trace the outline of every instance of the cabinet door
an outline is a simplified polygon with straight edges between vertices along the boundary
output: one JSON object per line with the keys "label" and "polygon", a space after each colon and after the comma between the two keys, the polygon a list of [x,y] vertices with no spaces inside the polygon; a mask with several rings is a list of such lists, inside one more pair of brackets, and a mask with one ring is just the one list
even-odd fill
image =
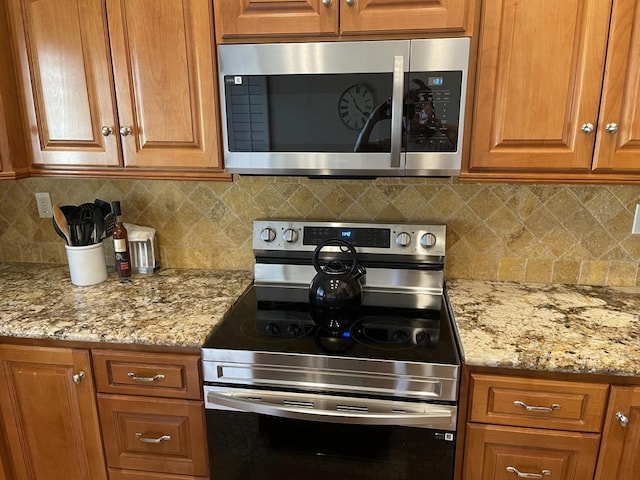
{"label": "cabinet door", "polygon": [[2,345],[0,349],[0,409],[8,441],[8,448],[15,471],[15,480],[106,480],[107,476],[103,454],[89,354],[85,351],[65,348],[43,348]]}
{"label": "cabinet door", "polygon": [[464,32],[467,22],[469,10],[475,2],[467,0],[408,0],[398,1],[380,0],[356,1],[349,5],[345,0],[340,0],[340,30],[342,34],[365,33],[440,31]]}
{"label": "cabinet door", "polygon": [[[467,428],[466,450],[463,480],[513,480],[517,478],[537,478],[553,480],[580,480],[593,478],[600,436],[596,434],[591,434],[473,424],[469,424]],[[522,477],[517,472],[531,475]]]}
{"label": "cabinet door", "polygon": [[[521,172],[589,172],[593,154],[597,116],[600,98],[606,44],[612,0],[566,0],[561,2],[532,0],[488,0],[484,2],[479,47],[472,144],[469,167],[470,172],[484,171]],[[582,132],[589,130],[588,124],[592,125],[593,133]]]}
{"label": "cabinet door", "polygon": [[8,0],[9,11],[18,49],[28,126],[33,154],[33,164],[36,168],[54,166],[116,166],[120,164],[118,139],[117,135],[103,136],[102,127],[115,129],[115,113],[106,21],[100,0]]}
{"label": "cabinet door", "polygon": [[640,110],[637,106],[640,102],[640,0],[615,0],[613,9],[601,108],[599,121],[594,168],[598,173],[621,172],[640,172]]}
{"label": "cabinet door", "polygon": [[229,39],[248,37],[265,36],[330,35],[334,36],[338,34],[338,11],[340,0],[323,1],[317,0],[215,0],[215,15],[216,37],[219,42]]}
{"label": "cabinet door", "polygon": [[209,0],[107,0],[109,27],[120,129],[130,129],[121,133],[125,167],[182,168],[221,167],[217,136],[217,100],[213,72],[215,66],[211,4]]}
{"label": "cabinet door", "polygon": [[640,387],[619,387],[613,386],[607,415],[595,480],[638,480],[640,471],[640,426]]}

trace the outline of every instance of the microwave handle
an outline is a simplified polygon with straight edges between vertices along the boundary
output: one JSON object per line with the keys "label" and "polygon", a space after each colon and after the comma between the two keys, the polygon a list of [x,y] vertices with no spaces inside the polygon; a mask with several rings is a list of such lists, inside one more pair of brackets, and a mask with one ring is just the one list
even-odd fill
{"label": "microwave handle", "polygon": [[394,56],[393,83],[391,113],[391,124],[390,167],[400,167],[401,163],[400,161],[402,138],[402,119],[404,76],[404,56]]}

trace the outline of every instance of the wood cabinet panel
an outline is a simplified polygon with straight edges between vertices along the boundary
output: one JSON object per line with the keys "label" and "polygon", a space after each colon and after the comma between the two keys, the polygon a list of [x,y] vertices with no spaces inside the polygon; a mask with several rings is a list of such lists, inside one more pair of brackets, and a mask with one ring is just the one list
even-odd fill
{"label": "wood cabinet panel", "polygon": [[339,0],[332,1],[330,5],[326,6],[320,0],[215,0],[215,14],[216,36],[219,42],[229,38],[237,38],[253,36],[290,35],[338,35],[338,16]]}
{"label": "wood cabinet panel", "polygon": [[467,450],[465,459],[464,480],[512,480],[518,477],[516,470],[523,474],[541,475],[539,477],[525,477],[561,480],[580,480],[592,478],[595,467],[600,436],[596,434],[579,433],[487,425],[469,424],[467,428]]}
{"label": "wood cabinet panel", "polygon": [[93,350],[92,355],[98,392],[192,399],[202,399],[202,391],[199,370],[199,363],[200,357],[196,355],[180,355],[133,352],[121,352],[110,350]]}
{"label": "wood cabinet panel", "polygon": [[484,3],[478,59],[478,72],[470,171],[490,170],[534,172],[548,170],[589,173],[595,139],[595,134],[586,134],[581,131],[582,124],[596,124],[600,96],[611,5],[611,0],[571,0],[560,2],[548,2],[509,0],[489,0]]}
{"label": "wood cabinet panel", "polygon": [[[8,440],[8,447],[14,469],[15,480],[37,479],[58,480],[106,480],[106,470],[102,449],[89,352],[77,349],[12,346],[2,345],[0,349],[0,409]],[[84,372],[83,378],[73,376]]]}
{"label": "wood cabinet panel", "polygon": [[[640,431],[640,387],[631,387],[613,386],[607,413],[599,460],[595,480],[638,480],[640,470]],[[625,417],[628,423],[623,422]]]}
{"label": "wood cabinet panel", "polygon": [[467,24],[468,14],[473,2],[465,0],[369,0],[367,1],[356,1],[350,6],[345,2],[341,2],[340,13],[340,30],[342,34],[399,32],[397,31],[414,32],[435,31],[464,32]]}
{"label": "wood cabinet panel", "polygon": [[0,179],[14,179],[27,176],[29,172],[29,160],[26,147],[27,143],[23,128],[21,107],[17,93],[18,89],[15,73],[16,72],[11,49],[10,34],[7,12],[2,3],[0,3],[0,36],[3,40],[0,44],[0,96]]}
{"label": "wood cabinet panel", "polygon": [[640,102],[640,1],[632,0],[615,0],[613,8],[601,108],[597,131],[596,152],[593,168],[597,173],[625,172],[640,173],[640,110],[637,106]]}
{"label": "wood cabinet panel", "polygon": [[217,97],[214,74],[215,62],[213,40],[213,14],[210,0],[139,0],[133,1],[107,0],[107,10],[120,128],[131,128],[131,134],[122,138],[125,166],[140,168],[178,168],[183,169],[221,167],[217,130]]}
{"label": "wood cabinet panel", "polygon": [[121,162],[118,136],[103,137],[101,130],[103,126],[115,127],[115,111],[107,31],[101,3],[91,0],[68,1],[64,0],[8,0],[8,5],[16,35],[14,39],[18,46],[22,84],[27,99],[25,103],[33,155],[33,164],[37,166],[61,165],[118,166]]}
{"label": "wood cabinet panel", "polygon": [[471,398],[470,421],[505,425],[590,432],[600,432],[608,393],[608,385],[591,383],[557,381],[477,374],[471,374]]}
{"label": "wood cabinet panel", "polygon": [[215,2],[216,39],[222,44],[226,40],[267,37],[297,37],[301,36],[334,38],[343,35],[428,33],[433,32],[457,32],[470,34],[475,4],[474,0],[359,0],[350,5],[344,0],[221,0]]}
{"label": "wood cabinet panel", "polygon": [[138,470],[153,472],[199,476],[208,475],[208,461],[204,414],[204,405],[202,401],[178,400],[99,394],[98,399],[100,415],[107,461],[110,468]]}
{"label": "wood cabinet panel", "polygon": [[210,476],[204,477],[197,476],[175,475],[163,473],[144,472],[128,470],[109,469],[109,480],[210,480]]}

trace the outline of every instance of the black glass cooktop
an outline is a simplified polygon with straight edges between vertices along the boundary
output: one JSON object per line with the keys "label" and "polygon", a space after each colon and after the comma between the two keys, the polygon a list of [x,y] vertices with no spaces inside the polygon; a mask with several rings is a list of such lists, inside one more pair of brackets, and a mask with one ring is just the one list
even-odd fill
{"label": "black glass cooktop", "polygon": [[336,311],[313,309],[308,303],[261,301],[259,288],[252,287],[239,300],[206,341],[204,348],[301,354],[334,355],[353,358],[424,362],[453,365],[460,363],[450,321],[444,301],[439,311],[385,307],[363,307],[347,311]]}

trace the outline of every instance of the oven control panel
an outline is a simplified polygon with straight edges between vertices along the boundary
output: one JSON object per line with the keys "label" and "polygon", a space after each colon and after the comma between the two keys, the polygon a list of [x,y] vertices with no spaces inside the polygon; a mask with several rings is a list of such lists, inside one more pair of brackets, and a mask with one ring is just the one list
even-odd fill
{"label": "oven control panel", "polygon": [[395,255],[445,256],[446,226],[439,224],[401,224],[338,222],[312,222],[281,220],[255,220],[253,232],[253,249],[260,251],[314,251],[318,244],[330,239],[342,239],[352,244],[358,252]]}

